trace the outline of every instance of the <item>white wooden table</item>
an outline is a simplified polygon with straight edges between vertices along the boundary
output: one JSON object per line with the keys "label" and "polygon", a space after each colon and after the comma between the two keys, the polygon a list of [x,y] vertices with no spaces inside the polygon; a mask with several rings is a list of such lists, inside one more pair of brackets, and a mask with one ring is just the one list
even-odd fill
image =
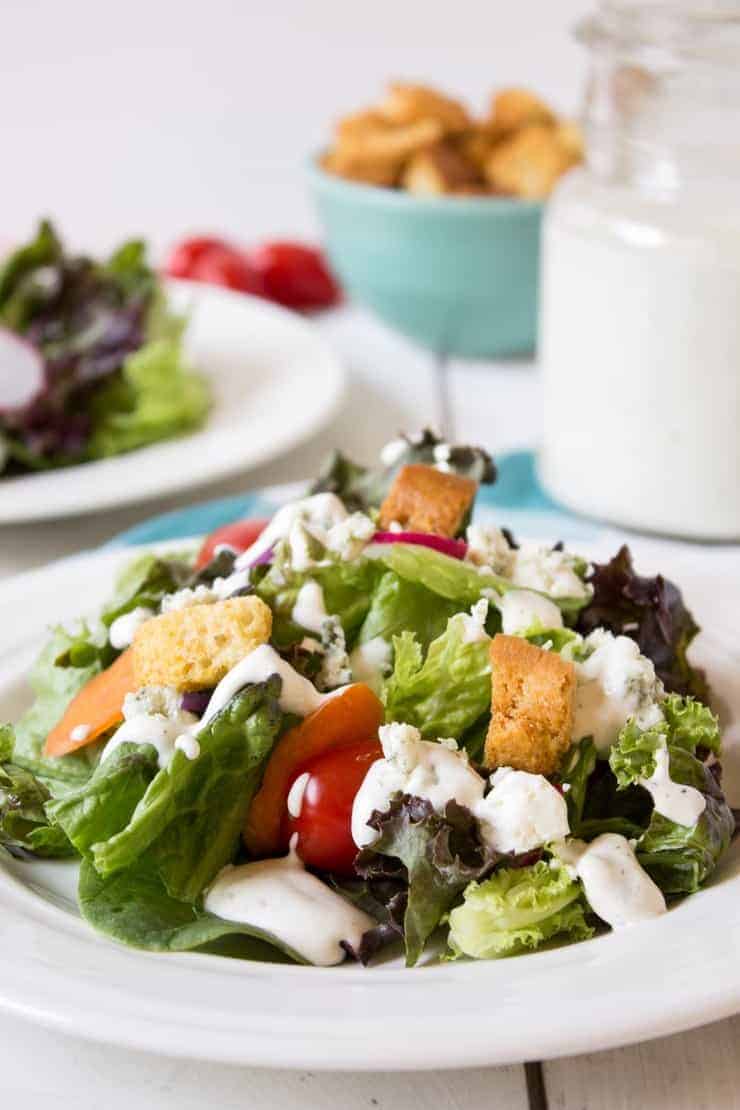
{"label": "white wooden table", "polygon": [[[304,1110],[402,1110],[415,1104],[442,1110],[522,1110],[527,1107],[577,1110],[723,1110],[740,1107],[740,1017],[689,1033],[621,1050],[521,1067],[413,1074],[323,1074],[244,1069],[165,1059],[82,1042],[0,1016],[0,1106],[19,1105],[25,1110],[90,1110],[141,1107],[145,1110],[196,1110],[208,1105],[218,1109],[283,1110],[299,1105]],[[526,360],[486,364],[435,359],[393,335],[355,308],[324,316],[319,324],[350,370],[350,390],[344,410],[320,438],[267,467],[187,496],[64,521],[0,529],[0,577],[98,544],[141,519],[192,500],[221,496],[271,483],[311,477],[327,448],[336,445],[367,460],[398,430],[433,424],[458,441],[479,442],[494,452],[533,444],[538,440],[540,422],[537,368]],[[594,1024],[609,1012],[609,998],[593,1001]]]}

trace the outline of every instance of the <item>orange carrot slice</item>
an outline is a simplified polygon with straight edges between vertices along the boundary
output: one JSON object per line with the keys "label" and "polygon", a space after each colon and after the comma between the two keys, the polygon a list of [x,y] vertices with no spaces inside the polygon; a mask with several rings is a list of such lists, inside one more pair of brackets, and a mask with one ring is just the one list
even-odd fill
{"label": "orange carrot slice", "polygon": [[246,846],[252,855],[260,857],[276,854],[281,848],[281,828],[289,786],[301,766],[330,748],[373,738],[384,718],[383,704],[366,684],[358,683],[348,686],[328,700],[280,739],[273,751],[267,764],[260,789],[256,794],[248,812],[243,838]]}
{"label": "orange carrot slice", "polygon": [[[134,676],[132,650],[127,648],[112,665],[92,678],[79,692],[72,701],[59,722],[46,738],[44,752],[46,756],[58,757],[66,755],[94,741],[123,719],[122,708],[125,696],[138,688]],[[77,738],[73,738],[72,731],[79,730]]]}

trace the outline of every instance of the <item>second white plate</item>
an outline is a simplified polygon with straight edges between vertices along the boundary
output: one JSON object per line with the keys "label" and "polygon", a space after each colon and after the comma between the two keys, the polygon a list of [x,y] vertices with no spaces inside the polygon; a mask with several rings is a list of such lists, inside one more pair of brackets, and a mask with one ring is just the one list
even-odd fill
{"label": "second white plate", "polygon": [[109,459],[63,469],[0,479],[0,524],[53,518],[108,508],[173,493],[233,474],[266,462],[307,439],[332,417],[340,401],[344,384],[344,370],[315,327],[298,316],[262,300],[215,287],[182,282],[167,283],[172,307],[191,314],[185,345],[193,364],[207,376],[213,393],[213,407],[202,430]]}

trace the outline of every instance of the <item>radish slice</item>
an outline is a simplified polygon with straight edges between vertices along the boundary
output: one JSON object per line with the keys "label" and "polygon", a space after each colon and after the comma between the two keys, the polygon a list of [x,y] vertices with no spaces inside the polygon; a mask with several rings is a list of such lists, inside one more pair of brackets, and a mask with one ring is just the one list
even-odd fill
{"label": "radish slice", "polygon": [[457,559],[464,559],[469,545],[464,541],[426,533],[414,532],[381,532],[375,533],[371,542],[375,544],[382,544],[403,543],[427,547]]}
{"label": "radish slice", "polygon": [[43,358],[37,349],[30,343],[9,329],[0,327],[0,412],[11,412],[25,407],[41,392],[45,383]]}

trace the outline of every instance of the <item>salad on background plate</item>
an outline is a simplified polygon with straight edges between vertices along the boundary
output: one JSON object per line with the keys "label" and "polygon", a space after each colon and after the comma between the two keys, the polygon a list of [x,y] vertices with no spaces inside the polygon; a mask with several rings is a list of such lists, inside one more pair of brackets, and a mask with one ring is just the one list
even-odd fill
{"label": "salad on background plate", "polygon": [[117,941],[151,951],[197,951],[328,966],[350,959],[373,964],[400,950],[409,966],[431,959],[496,958],[587,939],[606,929],[638,928],[705,884],[730,843],[735,822],[721,789],[721,738],[706,679],[686,655],[698,628],[675,585],[662,577],[640,577],[624,547],[607,563],[593,565],[557,544],[519,543],[505,527],[477,523],[472,515],[478,485],[496,480],[492,460],[479,448],[455,447],[427,432],[388,443],[377,468],[364,468],[335,453],[306,497],[281,507],[270,521],[244,521],[221,529],[196,550],[139,555],[121,574],[102,613],[53,632],[31,675],[35,703],[15,724],[0,727],[0,846],[17,858],[78,858],[80,914],[94,929]]}
{"label": "salad on background plate", "polygon": [[147,264],[145,243],[130,239],[103,262],[68,253],[50,222],[42,221],[34,238],[0,263],[0,475],[15,475],[111,457],[197,429],[203,424],[211,403],[206,380],[189,366],[183,352],[183,333],[188,320],[170,310],[158,274]]}

